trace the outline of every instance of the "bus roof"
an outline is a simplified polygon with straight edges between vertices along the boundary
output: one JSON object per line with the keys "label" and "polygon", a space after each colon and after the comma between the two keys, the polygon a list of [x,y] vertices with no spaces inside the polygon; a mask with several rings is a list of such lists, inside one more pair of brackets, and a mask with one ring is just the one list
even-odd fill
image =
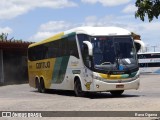
{"label": "bus roof", "polygon": [[29,47],[31,47],[41,44],[56,40],[64,37],[69,35],[70,34],[74,33],[77,34],[86,34],[92,36],[104,36],[109,35],[107,36],[120,35],[131,35],[131,32],[125,29],[117,27],[91,27],[85,26],[87,27],[80,27],[74,28],[70,30],[68,30],[64,32],[59,33],[47,39],[40,42],[35,43],[30,45]]}
{"label": "bus roof", "polygon": [[83,34],[81,33],[93,36],[97,36],[108,35],[130,35],[131,33],[127,30],[122,28],[116,27],[80,27],[76,28],[69,30],[63,33],[68,34],[74,32],[76,32],[78,34]]}

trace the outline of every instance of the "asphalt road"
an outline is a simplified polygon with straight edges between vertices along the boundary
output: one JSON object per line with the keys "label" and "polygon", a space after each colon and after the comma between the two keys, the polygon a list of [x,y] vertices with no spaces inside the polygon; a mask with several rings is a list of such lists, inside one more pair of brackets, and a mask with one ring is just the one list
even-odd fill
{"label": "asphalt road", "polygon": [[[109,93],[97,93],[87,94],[87,96],[83,97],[76,97],[74,96],[74,92],[68,91],[57,91],[51,90],[44,94],[45,93],[38,93],[34,88],[30,88],[28,84],[14,85],[1,86],[0,89],[0,110],[7,111],[160,111],[160,75],[141,75],[141,84],[139,89],[137,90],[129,90],[124,92],[121,97],[114,97]],[[147,119],[143,117],[139,117],[141,118],[129,118],[134,120],[138,119],[142,119],[146,120]],[[128,118],[117,118],[117,117],[113,119],[115,120],[124,119],[128,120]],[[62,118],[54,118],[54,120],[57,119],[65,119],[61,117]],[[66,119],[70,120],[75,118],[65,118]],[[92,120],[98,119],[96,118],[92,118]],[[154,118],[147,118],[148,119],[150,120]],[[105,118],[98,118],[101,119],[107,119]],[[109,118],[106,120],[111,119],[113,118]],[[82,118],[77,118],[75,119],[80,119]],[[50,118],[46,118],[44,119],[48,119]],[[90,118],[85,118],[88,119]]]}

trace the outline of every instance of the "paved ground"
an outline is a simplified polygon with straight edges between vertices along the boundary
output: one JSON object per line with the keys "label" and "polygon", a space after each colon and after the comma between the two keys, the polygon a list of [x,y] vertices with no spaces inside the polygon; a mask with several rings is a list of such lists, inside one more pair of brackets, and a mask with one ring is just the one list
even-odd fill
{"label": "paved ground", "polygon": [[[33,88],[30,88],[28,84],[16,85],[1,86],[0,89],[0,110],[7,111],[61,111],[160,111],[160,75],[141,75],[141,86],[139,90],[133,90],[125,91],[123,95],[120,97],[114,97],[109,94],[111,93],[101,93],[89,94],[85,97],[75,97],[73,92],[67,91],[54,91],[52,90],[45,94],[39,93]],[[136,119],[145,120],[147,119],[150,120],[154,118],[145,118],[141,117],[143,118],[107,118],[107,119],[122,120],[122,119],[129,120],[127,119],[136,120]],[[76,117],[78,118],[64,118],[68,120],[76,119],[80,120],[81,118]],[[54,120],[65,119],[61,117],[62,118],[54,118]],[[44,119],[53,119],[51,118],[41,118]],[[99,118],[100,120],[103,119],[107,120],[105,118]],[[92,118],[92,120],[96,120],[97,118]],[[88,119],[90,118],[86,118],[84,119]]]}

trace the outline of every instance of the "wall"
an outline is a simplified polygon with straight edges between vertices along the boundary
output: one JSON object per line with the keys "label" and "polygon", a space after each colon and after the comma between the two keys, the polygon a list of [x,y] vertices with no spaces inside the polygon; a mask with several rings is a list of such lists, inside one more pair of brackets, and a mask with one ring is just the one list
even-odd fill
{"label": "wall", "polygon": [[12,51],[8,52],[4,51],[3,53],[3,57],[4,61],[3,60],[4,72],[4,84],[13,84],[24,83],[28,82],[27,70],[27,66],[26,59],[23,59],[27,57],[26,56],[22,56],[22,55],[18,53],[20,52],[10,52]]}
{"label": "wall", "polygon": [[0,84],[3,84],[4,83],[4,79],[3,68],[3,52],[4,51],[0,50]]}

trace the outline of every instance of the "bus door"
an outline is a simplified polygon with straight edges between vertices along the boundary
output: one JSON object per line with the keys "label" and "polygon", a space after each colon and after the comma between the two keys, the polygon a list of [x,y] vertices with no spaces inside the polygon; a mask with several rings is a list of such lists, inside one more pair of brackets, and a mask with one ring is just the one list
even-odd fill
{"label": "bus door", "polygon": [[93,66],[92,63],[92,58],[93,57],[89,56],[88,51],[88,47],[84,44],[83,43],[84,47],[83,45],[83,50],[82,54],[84,65],[82,72],[83,71],[82,75],[83,73],[84,82],[86,89],[87,90],[93,89],[91,87],[91,85],[93,80],[91,74],[91,70]]}

